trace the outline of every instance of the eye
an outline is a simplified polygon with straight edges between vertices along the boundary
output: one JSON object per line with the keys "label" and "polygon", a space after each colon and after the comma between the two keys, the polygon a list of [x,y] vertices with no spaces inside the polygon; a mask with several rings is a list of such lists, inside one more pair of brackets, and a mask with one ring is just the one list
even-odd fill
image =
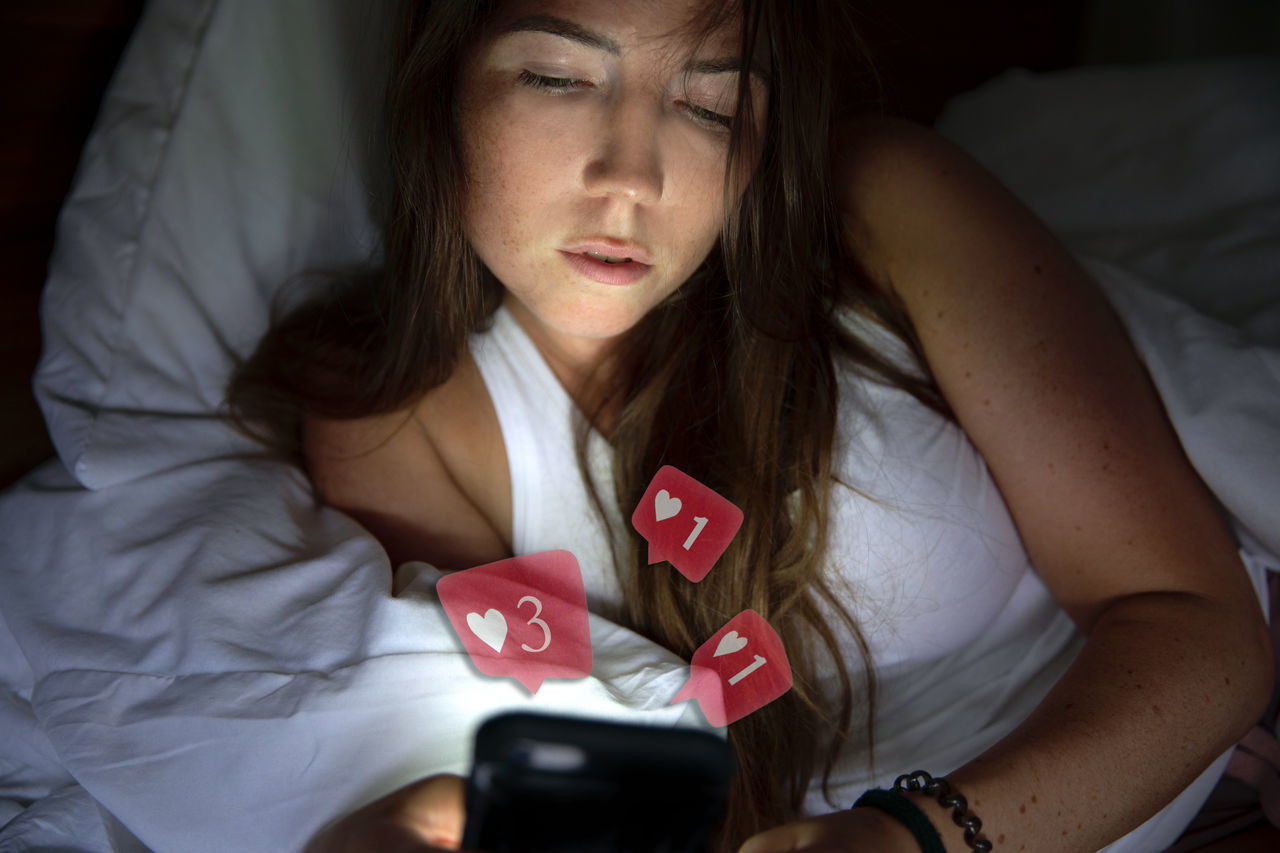
{"label": "eye", "polygon": [[522,70],[518,76],[519,82],[529,87],[555,94],[560,94],[581,89],[590,88],[592,84],[588,81],[575,78],[549,76],[535,73],[528,70]]}
{"label": "eye", "polygon": [[732,127],[733,116],[718,113],[697,105],[685,102],[683,106],[687,113],[699,123],[714,129],[728,129]]}

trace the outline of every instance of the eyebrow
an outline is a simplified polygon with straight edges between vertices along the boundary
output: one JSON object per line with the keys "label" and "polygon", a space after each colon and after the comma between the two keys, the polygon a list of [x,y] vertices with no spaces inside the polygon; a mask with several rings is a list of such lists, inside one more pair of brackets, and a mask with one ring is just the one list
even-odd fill
{"label": "eyebrow", "polygon": [[[616,56],[621,55],[622,49],[618,42],[600,33],[588,30],[571,21],[554,16],[541,14],[522,17],[503,28],[503,33],[534,32],[547,33]],[[740,72],[740,60],[734,57],[710,59],[692,59],[683,66],[686,72],[700,74],[715,74],[736,73]],[[751,75],[766,83],[767,78],[762,69],[753,61],[748,68]]]}
{"label": "eyebrow", "polygon": [[586,46],[615,55],[621,55],[621,47],[618,42],[601,34],[590,31],[568,20],[548,15],[532,15],[520,18],[503,28],[504,33],[529,32],[539,32],[552,34]]}

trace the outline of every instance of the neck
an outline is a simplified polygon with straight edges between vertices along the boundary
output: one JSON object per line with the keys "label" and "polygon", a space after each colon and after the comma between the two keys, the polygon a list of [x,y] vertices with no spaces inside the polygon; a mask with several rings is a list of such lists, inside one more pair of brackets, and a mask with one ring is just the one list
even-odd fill
{"label": "neck", "polygon": [[611,362],[615,339],[595,339],[567,338],[548,333],[546,329],[534,319],[526,307],[516,299],[509,296],[503,302],[536,347],[557,379],[580,411],[589,418],[594,428],[607,437],[618,413],[618,402],[611,400],[602,404],[614,377]]}

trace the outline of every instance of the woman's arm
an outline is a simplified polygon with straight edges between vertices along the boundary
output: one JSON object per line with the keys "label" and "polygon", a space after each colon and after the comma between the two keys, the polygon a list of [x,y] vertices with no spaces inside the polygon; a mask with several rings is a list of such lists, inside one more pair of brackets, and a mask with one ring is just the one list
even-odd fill
{"label": "woman's arm", "polygon": [[[1089,639],[1078,659],[1030,718],[990,751],[949,775],[1000,850],[1093,851],[1120,836],[1163,807],[1255,722],[1271,692],[1271,651],[1261,610],[1214,502],[1181,450],[1153,388],[1113,312],[1088,277],[1042,224],[966,155],[926,130],[902,123],[871,122],[849,126],[837,180],[843,194],[846,237],[876,283],[900,300],[919,335],[927,361],[961,425],[987,461],[1040,577]],[[946,813],[932,801],[920,801],[953,852],[968,850]]]}

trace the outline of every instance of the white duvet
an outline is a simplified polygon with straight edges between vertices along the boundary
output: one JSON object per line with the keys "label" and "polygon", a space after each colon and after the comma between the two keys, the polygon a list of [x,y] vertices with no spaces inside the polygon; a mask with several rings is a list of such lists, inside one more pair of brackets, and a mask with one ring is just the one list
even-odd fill
{"label": "white duvet", "polygon": [[[496,708],[530,706],[677,723],[688,708],[664,704],[686,677],[686,663],[627,631],[592,616],[594,671],[585,681],[547,682],[534,699],[512,681],[477,678],[435,601],[430,567],[410,563],[394,573],[376,543],[353,521],[315,504],[302,474],[265,458],[214,416],[232,359],[250,348],[267,324],[269,296],[291,273],[366,258],[372,248],[364,123],[376,91],[381,25],[340,0],[259,2],[152,2],[116,75],[62,217],[43,310],[47,346],[36,383],[60,457],[0,497],[0,852],[38,850],[286,851],[298,849],[323,822],[416,777],[443,770],[465,772],[475,723]],[[1257,579],[1280,547],[1280,61],[1251,60],[1226,63],[1007,76],[952,104],[942,126],[1011,185],[1089,262],[1131,330],[1191,459],[1232,516]]]}

